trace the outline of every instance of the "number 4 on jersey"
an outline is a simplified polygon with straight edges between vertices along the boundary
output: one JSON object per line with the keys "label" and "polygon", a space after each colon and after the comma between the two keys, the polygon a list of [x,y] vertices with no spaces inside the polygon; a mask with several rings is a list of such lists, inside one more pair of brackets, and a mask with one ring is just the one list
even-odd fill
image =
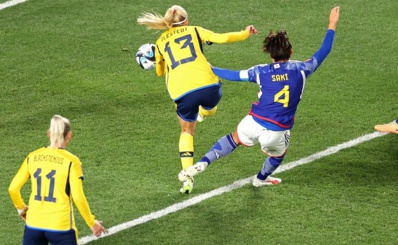
{"label": "number 4 on jersey", "polygon": [[283,105],[283,107],[288,107],[289,101],[290,92],[289,91],[289,85],[285,85],[284,88],[277,93],[275,94],[274,98],[274,102],[282,103]]}

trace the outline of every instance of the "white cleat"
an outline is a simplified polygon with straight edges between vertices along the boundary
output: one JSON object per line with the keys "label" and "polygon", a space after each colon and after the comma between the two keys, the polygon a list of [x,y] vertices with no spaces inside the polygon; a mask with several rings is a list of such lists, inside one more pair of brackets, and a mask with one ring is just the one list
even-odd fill
{"label": "white cleat", "polygon": [[189,194],[192,192],[194,184],[194,179],[192,178],[188,178],[187,180],[183,182],[183,186],[180,188],[180,192],[182,193]]}
{"label": "white cleat", "polygon": [[398,123],[395,121],[393,121],[393,122],[385,124],[379,125],[375,125],[374,128],[377,131],[385,133],[398,134]]}
{"label": "white cleat", "polygon": [[186,181],[194,176],[199,173],[204,171],[208,165],[208,163],[206,162],[199,162],[194,165],[189,167],[185,170],[180,171],[180,172],[178,175],[178,179],[183,182],[184,181]]}
{"label": "white cleat", "polygon": [[265,179],[267,180],[261,180],[256,177],[254,177],[253,182],[252,181],[253,186],[258,187],[264,186],[275,185],[279,184],[283,181],[279,178],[276,178],[269,176]]}
{"label": "white cleat", "polygon": [[204,121],[204,117],[203,117],[199,115],[197,117],[197,122],[203,122]]}

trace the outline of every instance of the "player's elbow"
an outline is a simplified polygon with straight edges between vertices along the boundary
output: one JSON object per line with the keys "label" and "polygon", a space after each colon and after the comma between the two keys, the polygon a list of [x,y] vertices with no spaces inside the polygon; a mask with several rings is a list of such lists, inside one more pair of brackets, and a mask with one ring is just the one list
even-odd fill
{"label": "player's elbow", "polygon": [[20,190],[19,189],[18,187],[11,184],[8,189],[8,192],[10,196],[14,196],[18,194]]}

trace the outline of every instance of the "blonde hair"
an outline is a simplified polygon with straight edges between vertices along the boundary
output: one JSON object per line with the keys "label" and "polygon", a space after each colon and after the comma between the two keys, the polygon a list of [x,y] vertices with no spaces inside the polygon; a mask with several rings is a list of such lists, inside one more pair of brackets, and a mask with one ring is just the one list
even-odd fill
{"label": "blonde hair", "polygon": [[59,115],[54,115],[51,120],[49,130],[48,130],[50,138],[50,146],[56,148],[61,148],[67,135],[71,130],[70,121],[66,118],[63,117]]}
{"label": "blonde hair", "polygon": [[137,20],[138,24],[147,26],[147,29],[153,29],[158,30],[169,29],[176,26],[182,26],[185,21],[188,17],[186,10],[182,7],[178,5],[173,5],[173,6],[169,8],[166,12],[164,16],[159,15],[161,14],[147,12],[142,14]]}

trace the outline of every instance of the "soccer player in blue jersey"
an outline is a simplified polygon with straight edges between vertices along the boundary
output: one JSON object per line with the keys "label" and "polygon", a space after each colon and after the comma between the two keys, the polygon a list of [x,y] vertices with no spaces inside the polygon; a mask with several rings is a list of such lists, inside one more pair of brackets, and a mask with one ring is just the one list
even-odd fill
{"label": "soccer player in blue jersey", "polygon": [[214,161],[231,153],[240,145],[251,146],[259,143],[263,152],[268,155],[261,169],[251,183],[256,187],[279,184],[281,179],[270,176],[283,161],[290,139],[290,129],[292,129],[297,108],[302,96],[306,80],[320,66],[332,49],[336,27],[339,17],[339,6],[331,10],[327,32],[321,47],[311,58],[303,62],[289,60],[292,53],[292,46],[287,35],[286,31],[270,32],[265,38],[263,47],[264,53],[269,53],[272,63],[264,65],[258,65],[246,70],[234,71],[214,67],[213,70],[217,76],[230,81],[247,81],[259,84],[258,101],[252,104],[250,112],[239,124],[236,131],[219,139],[198,163],[180,172],[178,176],[181,182],[205,170],[206,167]]}
{"label": "soccer player in blue jersey", "polygon": [[394,134],[398,134],[398,119],[395,120],[391,122],[386,124],[376,125],[374,127],[375,130],[381,132]]}
{"label": "soccer player in blue jersey", "polygon": [[[77,208],[85,221],[95,236],[99,236],[107,230],[101,225],[102,221],[97,221],[91,211],[88,203],[83,191],[83,174],[80,159],[65,149],[72,136],[71,126],[69,120],[59,115],[54,115],[51,120],[50,127],[48,131],[48,135],[50,139],[50,145],[36,150],[32,152],[26,157],[17,173],[11,183],[8,190],[13,203],[22,219],[26,221],[23,239],[23,245],[30,245],[66,244],[70,245],[77,244],[78,238],[78,232],[76,227],[73,213],[72,200],[73,200]],[[30,179],[31,181],[31,192],[29,200],[29,206],[26,205],[21,195],[21,188]]]}
{"label": "soccer player in blue jersey", "polygon": [[[145,13],[137,19],[138,24],[146,25],[148,29],[165,30],[156,41],[156,72],[158,76],[164,76],[169,94],[176,106],[177,117],[181,128],[181,132],[179,142],[179,150],[182,168],[185,169],[193,165],[194,149],[194,145],[193,141],[197,120],[199,121],[205,117],[214,115],[222,95],[221,84],[219,79],[213,72],[203,52],[202,44],[207,43],[224,43],[240,41],[247,39],[252,34],[256,34],[257,30],[251,25],[247,26],[244,30],[237,32],[232,32],[219,34],[198,26],[188,26],[188,15],[185,9],[178,5],[174,5],[167,10],[164,16],[157,14],[149,13]],[[188,194],[192,191],[193,185],[193,177],[184,181],[180,192]]]}

